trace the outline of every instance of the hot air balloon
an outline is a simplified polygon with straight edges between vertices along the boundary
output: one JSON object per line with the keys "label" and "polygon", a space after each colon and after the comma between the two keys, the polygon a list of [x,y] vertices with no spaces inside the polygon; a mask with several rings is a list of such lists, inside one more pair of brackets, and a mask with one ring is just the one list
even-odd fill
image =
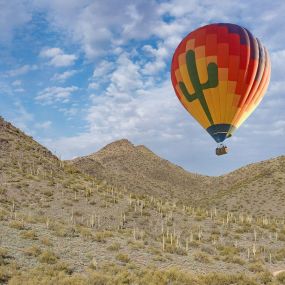
{"label": "hot air balloon", "polygon": [[237,128],[243,123],[259,104],[263,97],[267,89],[270,79],[270,59],[267,49],[261,44],[260,40],[254,37],[247,29],[235,24],[225,23],[218,23],[204,26],[197,29],[190,33],[184,38],[176,49],[172,59],[171,70],[171,78],[173,86],[177,96],[184,107],[200,124],[212,137],[219,145],[216,149],[216,154],[219,155],[227,153],[227,148],[223,143],[227,138],[231,137]]}

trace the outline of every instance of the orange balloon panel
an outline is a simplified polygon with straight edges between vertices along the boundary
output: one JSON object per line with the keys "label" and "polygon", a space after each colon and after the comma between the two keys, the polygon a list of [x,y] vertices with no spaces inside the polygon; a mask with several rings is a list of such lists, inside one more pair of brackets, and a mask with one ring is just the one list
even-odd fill
{"label": "orange balloon panel", "polygon": [[266,49],[257,38],[256,38],[246,29],[237,25],[226,23],[219,23],[201,27],[187,35],[181,42],[174,53],[171,68],[171,79],[177,96],[186,109],[208,132],[217,142],[221,142],[232,135],[232,134],[254,110],[259,104],[267,89],[270,78],[270,62],[269,55]]}

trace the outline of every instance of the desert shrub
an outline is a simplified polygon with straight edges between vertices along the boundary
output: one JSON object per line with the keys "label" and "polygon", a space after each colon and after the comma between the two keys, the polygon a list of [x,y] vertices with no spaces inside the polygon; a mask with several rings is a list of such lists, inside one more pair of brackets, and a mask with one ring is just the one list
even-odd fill
{"label": "desert shrub", "polygon": [[49,238],[45,237],[44,236],[41,240],[41,243],[44,245],[48,246],[52,246],[52,242]]}
{"label": "desert shrub", "polygon": [[[88,276],[88,278],[92,283],[89,284],[96,285],[111,285],[112,283],[111,279],[113,279],[112,277],[108,275],[101,272],[90,272]],[[116,282],[112,284],[123,284],[123,283]],[[126,282],[125,284],[127,284]]]}
{"label": "desert shrub", "polygon": [[41,249],[39,247],[35,246],[33,246],[26,248],[24,251],[24,252],[26,255],[36,257],[40,255],[41,253]]}
{"label": "desert shrub", "polygon": [[129,256],[127,254],[119,253],[120,254],[116,255],[116,260],[117,260],[124,263],[128,263],[130,260]]}
{"label": "desert shrub", "polygon": [[212,255],[216,254],[216,250],[211,246],[206,245],[202,245],[201,247],[201,251],[202,251],[208,254]]}
{"label": "desert shrub", "polygon": [[276,278],[280,284],[285,284],[285,272],[283,272],[279,273],[276,277]]}
{"label": "desert shrub", "polygon": [[180,255],[187,255],[187,251],[183,248],[175,246],[177,245],[166,244],[165,247],[165,251],[169,253]]}
{"label": "desert shrub", "polygon": [[4,248],[0,248],[0,257],[6,258],[8,255],[8,250]]}
{"label": "desert shrub", "polygon": [[5,220],[8,214],[8,212],[3,209],[0,209],[0,221],[1,221]]}
{"label": "desert shrub", "polygon": [[16,229],[20,230],[24,230],[25,228],[24,222],[22,221],[16,220],[12,220],[9,224],[10,227]]}
{"label": "desert shrub", "polygon": [[273,282],[273,277],[271,273],[272,272],[266,271],[264,272],[263,272],[257,275],[259,280],[260,280],[260,283],[263,284],[268,285],[266,284],[270,285],[273,285],[272,280]]}
{"label": "desert shrub", "polygon": [[281,261],[285,259],[285,248],[280,248],[282,249],[278,249],[275,255],[275,259],[278,261]]}
{"label": "desert shrub", "polygon": [[73,273],[73,271],[74,271],[68,263],[60,261],[56,262],[53,266],[54,270],[58,271],[63,272],[69,275]]}
{"label": "desert shrub", "polygon": [[251,225],[249,224],[243,224],[243,225],[236,229],[235,232],[241,234],[242,234],[246,233],[251,232]]}
{"label": "desert shrub", "polygon": [[278,240],[283,241],[285,241],[285,234],[284,233],[280,233],[278,236]]}
{"label": "desert shrub", "polygon": [[5,188],[2,186],[0,186],[0,195],[5,195],[7,191],[7,188]]}
{"label": "desert shrub", "polygon": [[37,238],[36,232],[33,230],[29,230],[21,232],[21,237],[25,239],[27,239],[36,240]]}
{"label": "desert shrub", "polygon": [[233,275],[218,273],[213,273],[202,275],[198,275],[183,271],[174,268],[169,270],[163,270],[147,269],[140,273],[140,276],[137,280],[137,284],[141,285],[145,284],[152,285],[169,285],[167,284],[184,285],[230,285],[234,284],[237,285],[258,285],[258,283],[252,278],[246,276],[242,274],[237,274]]}
{"label": "desert shrub", "polygon": [[0,248],[0,266],[6,264],[6,260],[5,259],[9,257],[8,254],[8,250],[4,248]]}
{"label": "desert shrub", "polygon": [[7,270],[7,268],[3,266],[0,266],[0,284],[6,284],[10,278],[11,276],[9,270]]}
{"label": "desert shrub", "polygon": [[193,247],[196,248],[200,246],[201,244],[198,240],[194,240],[190,242],[189,243],[189,247]]}
{"label": "desert shrub", "polygon": [[98,232],[95,234],[95,238],[94,236],[95,241],[100,242],[106,242],[106,239],[110,237],[113,237],[113,233],[109,231],[104,231],[102,232]]}
{"label": "desert shrub", "polygon": [[201,277],[202,280],[201,285],[222,285],[220,284],[227,285],[233,285],[231,284],[240,285],[259,285],[259,283],[257,283],[257,281],[250,277],[242,274],[237,274],[233,275],[220,273],[211,273],[210,274],[206,274],[206,275]]}
{"label": "desert shrub", "polygon": [[230,255],[228,256],[224,256],[222,259],[224,262],[237,264],[242,265],[244,265],[246,263],[244,259],[243,259],[238,256],[234,255]]}
{"label": "desert shrub", "polygon": [[249,266],[249,270],[253,272],[258,273],[266,271],[266,270],[263,265],[262,263],[257,261],[258,262],[251,263]]}
{"label": "desert shrub", "polygon": [[117,242],[112,243],[110,246],[107,247],[108,250],[113,251],[118,251],[120,248],[120,244]]}
{"label": "desert shrub", "polygon": [[78,233],[77,233],[75,228],[71,226],[66,226],[62,224],[58,223],[53,223],[52,225],[51,223],[50,229],[52,229],[53,230],[55,235],[59,237],[74,237],[78,236]]}
{"label": "desert shrub", "polygon": [[89,238],[89,240],[93,239],[93,235],[92,231],[88,228],[80,227],[78,230],[80,234],[83,238],[88,240]]}
{"label": "desert shrub", "polygon": [[144,248],[145,244],[144,245],[144,241],[140,240],[128,240],[128,242],[127,242],[131,249],[136,250],[138,250]]}
{"label": "desert shrub", "polygon": [[217,248],[219,251],[221,255],[225,256],[234,255],[239,253],[239,249],[235,247],[231,246],[225,246],[219,245]]}
{"label": "desert shrub", "polygon": [[49,250],[45,250],[47,251],[43,251],[39,256],[39,260],[41,263],[54,264],[56,263],[59,258],[55,253]]}
{"label": "desert shrub", "polygon": [[43,194],[48,197],[52,197],[53,195],[53,191],[49,190],[45,190],[44,192],[43,190]]}
{"label": "desert shrub", "polygon": [[211,259],[209,255],[203,252],[197,252],[194,254],[194,258],[197,262],[198,261],[202,263],[211,263]]}

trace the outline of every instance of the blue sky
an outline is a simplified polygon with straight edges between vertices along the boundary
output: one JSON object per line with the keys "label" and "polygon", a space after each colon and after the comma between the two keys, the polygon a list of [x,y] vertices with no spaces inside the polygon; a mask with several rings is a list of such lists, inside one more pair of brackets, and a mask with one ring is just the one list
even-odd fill
{"label": "blue sky", "polygon": [[[285,154],[285,102],[283,89],[285,58],[285,41],[283,29],[285,25],[285,1],[214,1],[173,0],[169,1],[119,0],[92,1],[84,0],[37,0],[32,1],[0,0],[0,114],[50,149],[62,158],[69,159],[94,152],[108,143],[121,138],[127,138],[135,144],[144,144],[159,155],[193,172],[211,175],[223,174],[246,164]],[[192,119],[177,100],[170,81],[170,64],[173,52],[184,36],[194,29],[202,25],[216,22],[229,22],[239,24],[249,29],[269,50],[272,62],[272,75],[269,89],[260,106],[227,143],[230,148],[230,154],[222,157],[215,157],[214,150],[216,145],[212,138]]]}

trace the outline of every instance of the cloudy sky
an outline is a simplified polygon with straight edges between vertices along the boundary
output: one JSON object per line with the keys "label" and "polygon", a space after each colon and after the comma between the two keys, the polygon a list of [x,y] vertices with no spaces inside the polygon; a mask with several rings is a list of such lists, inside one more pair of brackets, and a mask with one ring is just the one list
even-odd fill
{"label": "cloudy sky", "polygon": [[[246,164],[285,154],[285,96],[284,92],[285,40],[284,36],[285,18],[285,1],[250,0],[246,1],[176,0],[165,1],[159,0],[36,0],[0,0],[0,114],[50,149],[60,157],[66,159],[88,154],[117,139],[126,138],[137,144],[144,144],[159,155],[193,172],[211,175],[223,174]],[[173,52],[184,36],[194,29],[202,25],[217,22],[229,22],[239,24],[247,28],[264,43],[269,50],[272,62],[272,75],[269,89],[260,106],[228,142],[230,153],[218,158],[214,153],[216,143],[188,114],[178,101],[171,85],[170,76],[170,64]]]}

